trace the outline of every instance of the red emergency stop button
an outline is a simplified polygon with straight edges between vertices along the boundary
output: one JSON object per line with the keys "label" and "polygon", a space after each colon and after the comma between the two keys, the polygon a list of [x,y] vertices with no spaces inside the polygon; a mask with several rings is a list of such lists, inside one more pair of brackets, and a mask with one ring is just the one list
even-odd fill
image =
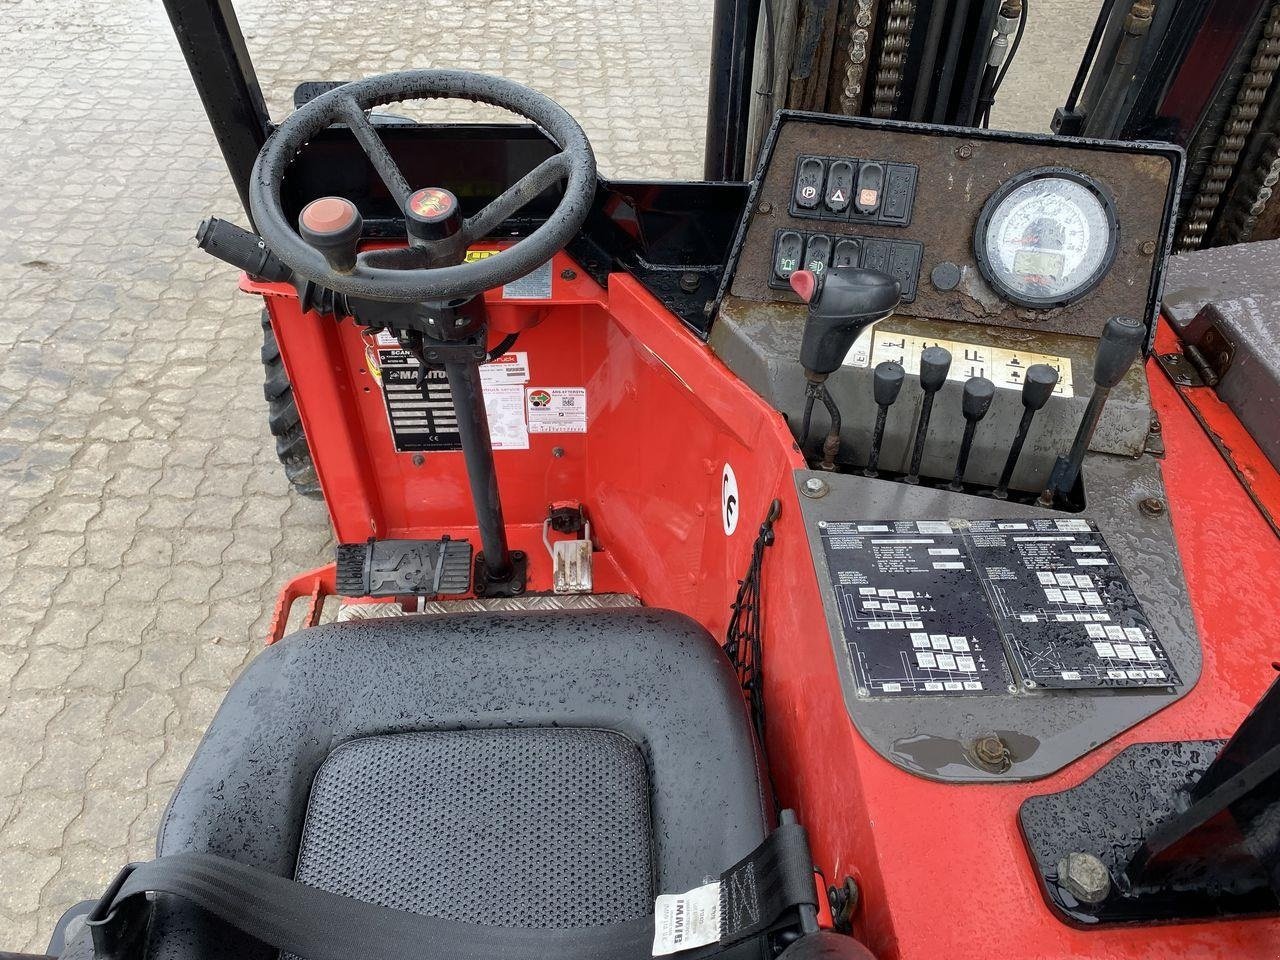
{"label": "red emergency stop button", "polygon": [[430,241],[443,239],[457,232],[461,225],[458,202],[454,194],[445,188],[429,187],[412,192],[405,204],[406,226],[409,235],[417,240]]}

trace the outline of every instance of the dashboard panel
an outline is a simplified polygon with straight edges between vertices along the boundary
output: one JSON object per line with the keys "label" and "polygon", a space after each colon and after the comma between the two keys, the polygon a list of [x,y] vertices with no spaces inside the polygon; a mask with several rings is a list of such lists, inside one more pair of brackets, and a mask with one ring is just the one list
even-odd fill
{"label": "dashboard panel", "polygon": [[854,263],[894,275],[903,286],[902,314],[932,319],[1095,337],[1109,315],[1154,318],[1180,172],[1181,152],[1168,144],[1127,144],[782,112],[765,146],[742,232],[728,271],[725,292],[749,301],[798,302],[786,283],[790,270]]}

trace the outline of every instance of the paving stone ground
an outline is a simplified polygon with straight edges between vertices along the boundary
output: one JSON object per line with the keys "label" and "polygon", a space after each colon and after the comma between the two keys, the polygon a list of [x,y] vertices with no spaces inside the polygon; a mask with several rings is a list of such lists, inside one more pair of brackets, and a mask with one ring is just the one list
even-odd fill
{"label": "paving stone ground", "polygon": [[[42,951],[63,908],[98,893],[123,862],[149,858],[159,814],[228,684],[258,648],[275,592],[288,576],[329,559],[329,531],[322,506],[292,495],[278,467],[264,418],[256,305],[236,292],[234,271],[194,250],[191,238],[199,219],[213,213],[238,220],[234,195],[159,0],[7,0],[0,29],[0,603],[0,949]],[[430,0],[415,4],[242,0],[241,20],[273,113],[283,117],[297,81],[345,78],[406,67],[453,65],[507,74],[556,97],[584,124],[607,175],[696,178],[701,167],[711,0]],[[1053,14],[1082,45],[1096,0],[1080,0]],[[1054,91],[1013,122],[1042,126],[1064,80],[1053,75]],[[438,35],[433,58],[416,41]]]}

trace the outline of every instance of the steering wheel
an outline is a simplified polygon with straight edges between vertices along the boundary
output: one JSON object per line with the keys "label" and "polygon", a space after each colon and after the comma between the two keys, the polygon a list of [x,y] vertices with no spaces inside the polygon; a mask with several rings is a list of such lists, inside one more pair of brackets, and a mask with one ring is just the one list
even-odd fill
{"label": "steering wheel", "polygon": [[[389,302],[429,302],[468,298],[522,277],[551,259],[579,231],[590,209],[596,185],[594,154],[584,132],[568,112],[549,98],[521,84],[498,77],[460,70],[414,70],[379,75],[345,84],[311,100],[289,116],[263,145],[254,166],[248,195],[255,226],[268,248],[299,275],[331,290],[356,297]],[[541,127],[560,149],[471,217],[461,221],[453,194],[437,188],[413,191],[364,112],[369,108],[406,99],[456,99],[484,102],[513,112]],[[288,164],[310,139],[335,122],[348,125],[374,168],[410,222],[429,229],[451,218],[453,224],[437,238],[410,231],[410,249],[365,251],[348,258],[330,258],[304,238],[286,216],[281,201],[281,186]],[[540,227],[502,252],[473,262],[433,266],[479,240],[553,184],[567,178],[567,185],[556,209]],[[359,218],[348,200],[324,200],[329,206],[313,219],[320,227],[342,226],[343,206],[351,208],[345,225],[359,233]]]}

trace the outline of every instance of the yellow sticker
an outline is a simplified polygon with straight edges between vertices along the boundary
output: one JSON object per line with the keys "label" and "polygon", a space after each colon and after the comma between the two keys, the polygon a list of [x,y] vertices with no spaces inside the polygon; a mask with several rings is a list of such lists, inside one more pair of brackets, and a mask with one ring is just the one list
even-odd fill
{"label": "yellow sticker", "polygon": [[886,361],[898,361],[909,371],[918,371],[922,351],[929,346],[941,346],[950,352],[953,359],[948,375],[949,380],[964,381],[974,377],[986,377],[999,387],[1021,390],[1027,366],[1039,363],[1046,364],[1058,370],[1060,377],[1053,393],[1064,396],[1074,396],[1070,358],[985,345],[911,335],[873,328],[859,337],[844,360],[845,365],[866,367]]}
{"label": "yellow sticker", "polygon": [[497,255],[501,251],[489,249],[487,250],[468,250],[465,255],[464,262],[473,262]]}

